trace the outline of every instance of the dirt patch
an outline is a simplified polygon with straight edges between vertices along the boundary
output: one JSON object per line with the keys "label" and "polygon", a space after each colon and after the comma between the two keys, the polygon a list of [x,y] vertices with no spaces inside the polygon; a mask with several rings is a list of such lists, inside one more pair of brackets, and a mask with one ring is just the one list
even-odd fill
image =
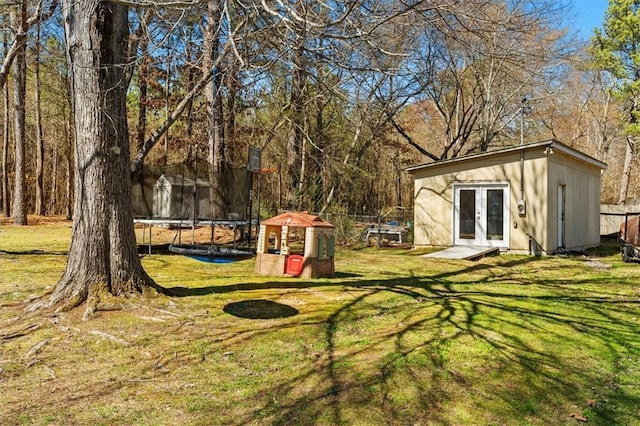
{"label": "dirt patch", "polygon": [[585,263],[589,266],[595,269],[603,270],[610,269],[611,265],[606,264],[594,259],[590,259]]}
{"label": "dirt patch", "polygon": [[[197,228],[192,232],[191,228],[186,226],[181,229],[155,225],[151,228],[152,236],[152,240],[154,244],[170,243],[179,239],[184,243],[191,243],[193,237],[195,243],[200,244],[207,244],[211,242],[212,236],[212,231],[211,227],[201,227]],[[73,221],[67,219],[63,216],[45,216],[29,215],[27,219],[28,226],[49,226],[53,227],[66,226],[72,226]],[[217,226],[214,230],[214,243],[221,245],[228,244],[241,241],[242,235],[239,230],[227,227]],[[149,228],[140,224],[136,224],[135,228],[138,241],[141,242],[143,237],[143,230],[145,233],[145,242],[148,238]],[[0,226],[14,226],[12,217],[6,217],[2,216],[0,219]]]}
{"label": "dirt patch", "polygon": [[[151,232],[153,244],[164,244],[181,241],[183,243],[191,243],[192,241],[197,244],[209,244],[212,239],[212,227],[201,227],[193,230],[187,227],[180,229],[161,226],[153,226]],[[215,244],[222,245],[241,241],[243,235],[236,229],[218,226],[213,229],[213,240]],[[136,235],[140,244],[143,240],[143,232],[146,233],[144,237],[144,241],[148,240],[149,227],[144,227],[138,224],[136,226]]]}

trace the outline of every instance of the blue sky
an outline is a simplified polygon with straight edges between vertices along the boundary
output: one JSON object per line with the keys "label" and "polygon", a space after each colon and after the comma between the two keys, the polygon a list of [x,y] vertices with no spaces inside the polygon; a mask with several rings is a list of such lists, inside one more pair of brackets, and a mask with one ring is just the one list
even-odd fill
{"label": "blue sky", "polygon": [[581,37],[588,39],[592,36],[594,27],[601,27],[605,11],[608,5],[608,0],[574,0],[575,19],[574,26],[579,30]]}

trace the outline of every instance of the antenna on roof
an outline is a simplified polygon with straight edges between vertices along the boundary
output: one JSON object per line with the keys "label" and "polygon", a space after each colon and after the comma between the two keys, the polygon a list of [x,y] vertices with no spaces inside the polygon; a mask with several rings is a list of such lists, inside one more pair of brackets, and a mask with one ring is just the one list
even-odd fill
{"label": "antenna on roof", "polygon": [[521,118],[520,141],[520,145],[524,145],[524,116],[527,114],[531,113],[532,109],[528,102],[530,101],[527,96],[528,95],[524,95],[521,99],[521,103],[520,112]]}

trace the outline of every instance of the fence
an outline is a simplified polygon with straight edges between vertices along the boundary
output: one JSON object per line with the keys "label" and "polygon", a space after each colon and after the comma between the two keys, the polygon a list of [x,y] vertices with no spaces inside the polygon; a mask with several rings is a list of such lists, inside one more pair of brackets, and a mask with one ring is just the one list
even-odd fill
{"label": "fence", "polygon": [[600,211],[600,235],[604,236],[608,236],[616,234],[620,231],[620,225],[624,222],[626,213],[639,212],[640,210],[640,205],[610,205],[602,204]]}

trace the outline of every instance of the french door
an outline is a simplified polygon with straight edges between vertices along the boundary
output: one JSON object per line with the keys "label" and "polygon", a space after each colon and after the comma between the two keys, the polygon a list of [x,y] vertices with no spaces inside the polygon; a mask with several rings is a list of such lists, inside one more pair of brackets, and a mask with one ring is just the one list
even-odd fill
{"label": "french door", "polygon": [[462,245],[494,247],[509,247],[509,184],[486,184],[482,185],[454,185],[454,245]]}

